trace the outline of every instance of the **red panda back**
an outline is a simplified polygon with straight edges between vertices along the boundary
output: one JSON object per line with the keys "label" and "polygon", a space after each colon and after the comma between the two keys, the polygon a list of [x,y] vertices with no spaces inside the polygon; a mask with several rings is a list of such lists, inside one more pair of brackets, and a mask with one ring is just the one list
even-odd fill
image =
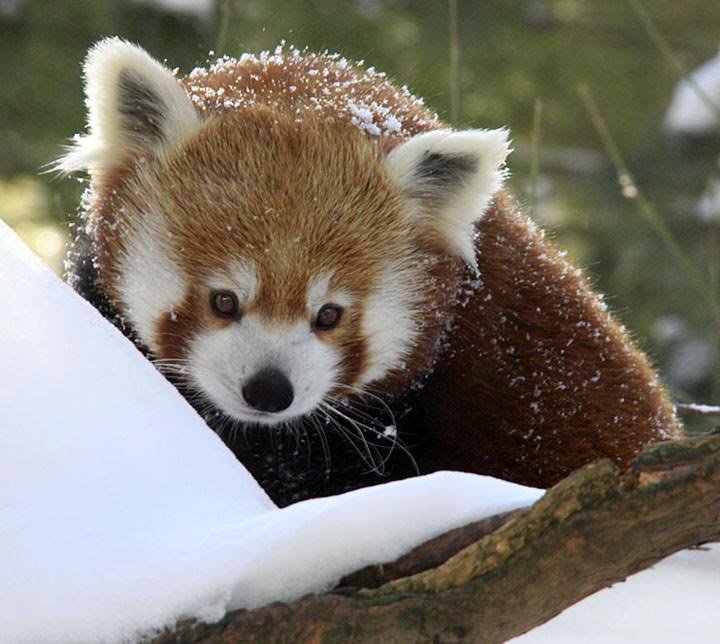
{"label": "red panda back", "polygon": [[492,475],[543,488],[554,484],[574,469],[604,456],[623,466],[647,443],[665,439],[679,432],[678,421],[655,372],[621,326],[611,316],[601,298],[590,290],[580,271],[570,265],[564,257],[506,195],[499,196],[477,227],[479,278],[474,283],[474,294],[465,302],[458,303],[449,349],[425,388],[416,419],[428,437],[428,469],[456,469]]}

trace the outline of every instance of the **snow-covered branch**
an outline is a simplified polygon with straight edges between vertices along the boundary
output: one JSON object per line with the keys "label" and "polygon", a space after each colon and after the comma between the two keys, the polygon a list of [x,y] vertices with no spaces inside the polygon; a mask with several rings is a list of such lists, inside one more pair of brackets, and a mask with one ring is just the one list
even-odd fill
{"label": "snow-covered branch", "polygon": [[[501,526],[467,545],[465,536],[475,530],[482,534],[492,520],[453,531],[435,540],[432,549],[452,556],[427,570],[427,548],[417,549],[385,569],[403,572],[403,576],[373,588],[348,588],[286,604],[276,604],[253,611],[235,611],[213,626],[188,624],[158,638],[156,642],[208,642],[222,636],[224,641],[299,641],[392,642],[466,641],[503,642],[543,623],[585,597],[650,566],[680,549],[720,538],[720,436],[712,436],[657,444],[646,449],[623,475],[609,461],[601,461],[577,471],[556,486],[530,508],[495,520]],[[364,572],[369,587],[387,576],[379,566],[374,573]],[[453,544],[460,550],[447,552],[446,545]]]}
{"label": "snow-covered branch", "polygon": [[682,415],[695,416],[701,416],[712,417],[716,416],[720,417],[720,406],[696,404],[687,404],[677,403],[675,406],[678,413]]}

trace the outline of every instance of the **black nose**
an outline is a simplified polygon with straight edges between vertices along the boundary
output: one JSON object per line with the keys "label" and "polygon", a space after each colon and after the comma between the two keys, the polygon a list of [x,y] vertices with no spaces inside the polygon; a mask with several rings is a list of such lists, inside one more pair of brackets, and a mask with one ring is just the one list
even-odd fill
{"label": "black nose", "polygon": [[288,378],[279,370],[272,368],[267,368],[261,370],[252,376],[242,389],[242,394],[248,405],[257,410],[272,413],[281,411],[286,409],[292,404],[294,396],[292,385]]}

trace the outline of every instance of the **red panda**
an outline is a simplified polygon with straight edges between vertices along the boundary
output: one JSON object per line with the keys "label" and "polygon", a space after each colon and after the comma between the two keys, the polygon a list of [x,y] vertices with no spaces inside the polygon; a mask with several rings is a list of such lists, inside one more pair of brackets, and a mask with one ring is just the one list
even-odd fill
{"label": "red panda", "polygon": [[680,428],[656,374],[576,268],[572,267],[502,189],[509,146],[507,130],[451,130],[418,99],[377,72],[333,55],[284,50],[220,60],[181,79],[138,47],[118,39],[106,39],[90,49],[85,65],[88,129],[57,164],[62,172],[87,171],[91,180],[83,202],[86,246],[77,251],[74,285],[129,334],[199,410],[279,504],[441,468],[489,474],[536,486],[549,486],[580,465],[605,456],[623,466],[645,443],[670,437]]}

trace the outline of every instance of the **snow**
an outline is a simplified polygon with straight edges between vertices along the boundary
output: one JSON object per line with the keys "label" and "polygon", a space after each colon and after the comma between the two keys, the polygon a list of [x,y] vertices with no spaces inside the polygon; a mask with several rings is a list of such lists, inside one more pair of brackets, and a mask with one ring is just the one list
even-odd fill
{"label": "snow", "polygon": [[134,0],[136,2],[155,6],[169,13],[186,14],[204,20],[208,20],[214,15],[217,3],[213,0]]}
{"label": "snow", "polygon": [[680,552],[664,560],[655,566],[631,577],[627,581],[595,594],[568,609],[556,618],[520,637],[512,640],[513,644],[611,644],[630,641],[634,644],[709,644],[718,641],[720,633],[720,544],[714,544],[708,548]]}
{"label": "snow", "polygon": [[362,129],[366,130],[370,134],[378,137],[381,133],[380,128],[373,123],[374,117],[373,113],[369,107],[365,105],[359,105],[353,101],[348,101],[348,106],[352,114],[351,122],[357,125]]}
{"label": "snow", "polygon": [[666,314],[656,319],[651,328],[651,333],[656,342],[665,345],[677,341],[682,340],[687,337],[689,331],[687,321],[678,315],[674,314]]}
{"label": "snow", "polygon": [[[0,633],[6,643],[121,641],[157,629],[183,618],[218,619],[228,610],[290,600],[332,588],[343,575],[369,564],[393,560],[420,543],[447,530],[485,516],[532,504],[543,492],[486,477],[446,472],[305,502],[278,511],[246,471],[187,404],[126,339],[59,280],[0,221],[0,294],[3,304],[0,334]],[[720,628],[720,544],[706,549],[681,552],[622,583],[591,596],[548,623],[513,641],[519,644],[636,642],[715,642]]]}
{"label": "snow", "polygon": [[3,314],[0,318],[0,631],[4,643],[121,641],[169,625],[182,618],[218,619],[228,610],[297,598],[308,593],[329,590],[345,574],[369,564],[393,560],[425,540],[482,517],[532,504],[543,492],[482,476],[444,472],[277,509],[234,457],[179,395],[116,329],[58,279],[0,221],[0,292]]}
{"label": "snow", "polygon": [[698,334],[689,337],[673,348],[667,360],[664,370],[668,381],[676,387],[687,388],[694,386],[711,376],[715,363],[715,349],[710,338]]}
{"label": "snow", "polygon": [[[694,83],[685,78],[676,85],[671,103],[665,115],[665,127],[672,133],[684,135],[704,135],[720,129],[720,119],[718,115],[720,111],[720,54],[702,65],[691,73]],[[708,102],[717,106],[714,110]]]}
{"label": "snow", "polygon": [[[197,67],[188,74],[186,85],[193,103],[202,111],[245,110],[257,105],[266,105],[285,113],[290,110],[299,123],[307,113],[322,114],[330,121],[347,121],[369,136],[399,137],[406,138],[418,131],[440,126],[437,116],[425,108],[422,98],[413,96],[405,85],[398,91],[382,72],[377,72],[373,67],[363,68],[362,60],[355,63],[335,53],[313,54],[306,49],[300,50],[281,41],[274,51],[265,50],[256,55],[245,53],[238,59],[225,55],[212,61],[208,59],[205,67]],[[217,77],[222,78],[222,87],[217,87]]]}
{"label": "snow", "polygon": [[707,223],[720,223],[720,177],[714,176],[709,179],[707,187],[699,199],[695,207],[695,211],[699,219]]}
{"label": "snow", "polygon": [[720,406],[715,406],[699,404],[684,404],[683,408],[687,410],[709,415],[712,414],[720,413]]}

